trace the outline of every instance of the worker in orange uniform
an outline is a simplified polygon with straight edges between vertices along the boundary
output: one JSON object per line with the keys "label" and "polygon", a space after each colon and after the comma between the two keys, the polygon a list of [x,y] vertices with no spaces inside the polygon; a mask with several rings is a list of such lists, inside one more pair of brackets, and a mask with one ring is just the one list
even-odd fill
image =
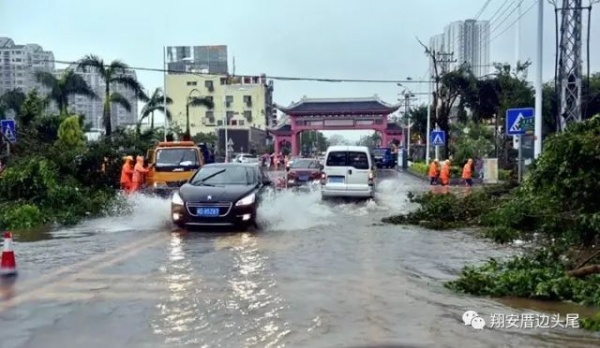
{"label": "worker in orange uniform", "polygon": [[445,160],[441,168],[440,173],[441,184],[443,188],[443,193],[447,193],[450,180],[450,167],[451,163],[450,160]]}
{"label": "worker in orange uniform", "polygon": [[439,164],[437,159],[435,159],[430,163],[429,168],[428,175],[430,179],[430,185],[436,185],[438,181],[438,178],[440,174],[439,169]]}
{"label": "worker in orange uniform", "polygon": [[149,168],[145,168],[144,165],[144,157],[142,156],[137,156],[133,174],[132,178],[133,184],[132,192],[135,192],[139,190],[142,186],[145,180],[145,175],[149,172]]}
{"label": "worker in orange uniform", "polygon": [[121,188],[125,193],[129,193],[132,191],[133,187],[134,160],[132,156],[126,156],[124,159],[124,163],[122,167],[121,173],[120,184]]}
{"label": "worker in orange uniform", "polygon": [[462,174],[462,178],[467,186],[471,187],[473,184],[472,178],[473,168],[473,161],[472,159],[468,159],[467,163],[463,166]]}

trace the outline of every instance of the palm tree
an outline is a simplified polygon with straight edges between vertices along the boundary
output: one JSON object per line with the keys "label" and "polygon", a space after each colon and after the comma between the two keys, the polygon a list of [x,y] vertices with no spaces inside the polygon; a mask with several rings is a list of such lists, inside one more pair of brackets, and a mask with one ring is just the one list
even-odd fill
{"label": "palm tree", "polygon": [[73,95],[81,95],[93,99],[98,98],[94,91],[93,91],[81,75],[76,74],[74,70],[68,69],[58,79],[53,73],[45,71],[36,71],[35,74],[36,79],[42,84],[50,89],[48,96],[49,99],[55,102],[61,115],[68,115],[68,110],[69,98]]}
{"label": "palm tree", "polygon": [[[154,112],[157,111],[161,112],[165,115],[166,119],[170,121],[173,117],[167,107],[164,106],[165,98],[163,92],[161,88],[156,88],[149,98],[144,106],[141,111],[141,116],[138,122],[138,129],[141,124],[146,118],[150,117],[150,128],[154,130]],[[172,99],[167,96],[166,100],[167,106],[173,103]]]}
{"label": "palm tree", "polygon": [[118,60],[113,60],[110,64],[106,65],[102,59],[94,55],[87,55],[78,62],[78,69],[85,71],[95,71],[105,83],[105,92],[103,112],[103,122],[106,136],[110,136],[112,132],[111,113],[111,106],[113,103],[121,106],[127,111],[131,111],[131,104],[122,94],[112,91],[113,86],[120,85],[133,91],[140,100],[147,99],[140,83],[132,76],[128,73],[130,69],[128,65]]}

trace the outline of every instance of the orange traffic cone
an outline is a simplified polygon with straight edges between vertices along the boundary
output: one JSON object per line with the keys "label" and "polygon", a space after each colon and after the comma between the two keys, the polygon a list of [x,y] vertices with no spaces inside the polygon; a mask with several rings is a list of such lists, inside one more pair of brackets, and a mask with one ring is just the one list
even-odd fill
{"label": "orange traffic cone", "polygon": [[4,233],[4,245],[0,263],[0,277],[11,277],[17,275],[16,261],[14,253],[12,249],[12,233],[8,231]]}

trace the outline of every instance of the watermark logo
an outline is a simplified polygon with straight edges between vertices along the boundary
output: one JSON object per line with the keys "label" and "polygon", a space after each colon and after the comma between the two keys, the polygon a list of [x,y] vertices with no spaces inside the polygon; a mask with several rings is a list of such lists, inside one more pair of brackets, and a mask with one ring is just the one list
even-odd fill
{"label": "watermark logo", "polygon": [[470,326],[475,329],[480,330],[482,330],[486,325],[486,320],[479,316],[477,312],[470,310],[468,310],[463,314],[462,319],[464,323],[466,326]]}
{"label": "watermark logo", "polygon": [[557,314],[548,314],[528,313],[514,314],[492,313],[487,321],[475,311],[469,310],[463,313],[462,318],[465,326],[470,326],[477,330],[481,330],[486,327],[500,329],[539,329],[562,328],[580,328],[579,317],[578,313],[570,313],[565,315]]}

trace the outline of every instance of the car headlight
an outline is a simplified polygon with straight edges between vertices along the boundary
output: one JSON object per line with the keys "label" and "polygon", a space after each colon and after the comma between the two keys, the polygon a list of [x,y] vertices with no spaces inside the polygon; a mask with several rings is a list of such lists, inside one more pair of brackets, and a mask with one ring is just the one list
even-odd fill
{"label": "car headlight", "polygon": [[244,206],[249,205],[254,203],[256,198],[256,194],[254,193],[251,194],[239,200],[236,204],[236,206]]}
{"label": "car headlight", "polygon": [[175,205],[183,205],[184,203],[184,202],[179,193],[180,192],[176,192],[178,191],[174,192],[171,199],[171,203]]}

